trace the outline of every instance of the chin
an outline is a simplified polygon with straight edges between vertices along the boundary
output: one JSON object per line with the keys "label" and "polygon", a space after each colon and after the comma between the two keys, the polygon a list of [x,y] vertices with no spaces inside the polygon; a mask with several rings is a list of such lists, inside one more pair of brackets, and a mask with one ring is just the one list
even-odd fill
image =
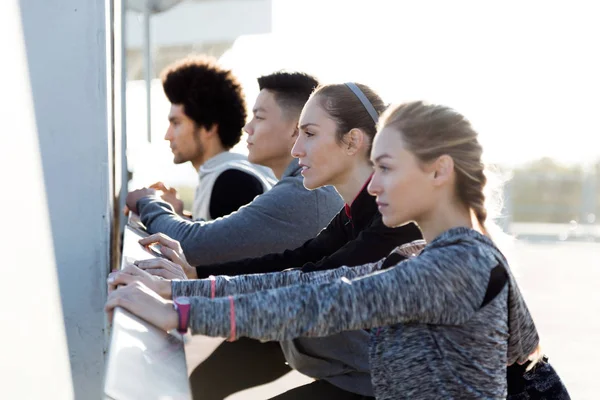
{"label": "chin", "polygon": [[309,190],[314,190],[324,185],[318,183],[316,180],[309,178],[304,177],[303,182],[304,187]]}
{"label": "chin", "polygon": [[392,228],[400,226],[406,223],[402,221],[398,218],[394,218],[394,216],[393,216],[382,214],[382,222],[388,227]]}
{"label": "chin", "polygon": [[247,158],[247,160],[251,163],[255,164],[259,164],[259,161],[261,161],[256,158],[258,157],[253,156],[252,153],[249,152]]}

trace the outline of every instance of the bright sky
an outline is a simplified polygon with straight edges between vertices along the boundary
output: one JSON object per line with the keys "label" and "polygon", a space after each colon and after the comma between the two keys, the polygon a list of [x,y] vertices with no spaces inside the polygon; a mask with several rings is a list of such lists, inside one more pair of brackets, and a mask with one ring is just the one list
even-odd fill
{"label": "bright sky", "polygon": [[264,37],[243,37],[222,60],[241,73],[243,68],[254,78],[260,73],[267,73],[276,68],[294,68],[313,72],[326,82],[358,81],[373,86],[389,103],[419,98],[452,105],[466,115],[479,129],[490,159],[511,164],[546,155],[568,162],[600,158],[600,124],[598,118],[600,107],[600,26],[597,18],[600,8],[595,2],[475,1],[381,1],[273,0],[273,33]]}
{"label": "bright sky", "polygon": [[478,129],[489,161],[514,164],[545,156],[569,163],[600,159],[600,123],[598,118],[600,106],[600,26],[597,22],[598,11],[595,2],[487,1],[394,1],[273,0],[273,28],[271,34],[242,36],[221,59],[222,64],[233,69],[245,86],[250,108],[257,93],[256,77],[283,68],[313,73],[323,82],[357,81],[373,87],[388,102],[421,99],[450,105],[466,115]]}

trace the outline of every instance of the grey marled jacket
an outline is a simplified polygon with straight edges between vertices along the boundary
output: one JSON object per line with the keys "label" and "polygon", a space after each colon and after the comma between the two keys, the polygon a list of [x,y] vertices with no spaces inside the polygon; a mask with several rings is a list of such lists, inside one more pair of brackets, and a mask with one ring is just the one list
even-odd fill
{"label": "grey marled jacket", "polygon": [[[235,335],[270,340],[286,340],[302,336],[325,336],[347,330],[373,328],[370,350],[371,375],[375,394],[378,399],[437,399],[506,398],[506,365],[525,360],[538,344],[538,336],[532,319],[504,258],[488,238],[468,228],[453,228],[433,240],[420,255],[402,262],[390,269],[380,271],[382,262],[356,267],[306,273],[296,271],[242,276],[234,278],[218,277],[214,287],[218,297],[210,300],[211,281],[173,281],[173,295],[193,296],[190,322],[193,333],[229,338],[232,329],[230,319],[233,312],[235,320]],[[485,307],[481,307],[492,269],[500,263],[509,271],[509,284]]]}

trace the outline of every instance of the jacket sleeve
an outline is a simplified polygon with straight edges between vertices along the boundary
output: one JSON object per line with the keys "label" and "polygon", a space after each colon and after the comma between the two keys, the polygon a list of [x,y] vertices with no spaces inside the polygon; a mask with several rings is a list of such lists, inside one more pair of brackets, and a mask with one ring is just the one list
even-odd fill
{"label": "jacket sleeve", "polygon": [[356,239],[348,241],[343,228],[342,210],[332,221],[329,226],[314,239],[310,240],[301,247],[295,250],[287,250],[281,254],[271,254],[263,257],[207,266],[196,267],[199,278],[211,275],[232,275],[263,273],[279,271],[289,268],[301,268],[305,272],[334,269],[344,265],[351,266],[361,265],[371,262],[375,259],[386,257],[395,246],[414,241],[421,238],[421,233],[414,223],[408,224],[398,228],[389,228],[384,225],[379,214],[375,216],[368,227],[360,233]]}
{"label": "jacket sleeve", "polygon": [[338,278],[345,277],[349,279],[353,279],[380,270],[384,260],[354,267],[343,266],[336,269],[306,273],[296,269],[279,272],[262,274],[241,275],[233,277],[227,276],[214,276],[208,279],[188,280],[172,280],[172,291],[173,297],[184,296],[191,297],[195,296],[212,297],[214,291],[214,297],[222,297],[230,295],[245,294],[288,286],[308,283],[313,284],[333,281]]}
{"label": "jacket sleeve", "polygon": [[[180,242],[188,261],[192,265],[210,264],[242,259],[246,257],[256,257],[266,254],[283,251],[291,246],[298,246],[317,234],[319,229],[318,218],[304,218],[298,220],[290,217],[290,213],[298,213],[305,207],[322,212],[329,212],[318,206],[320,202],[326,203],[325,208],[331,204],[330,200],[323,201],[324,192],[312,192],[300,187],[302,183],[292,178],[284,178],[270,190],[258,197],[254,201],[228,216],[211,221],[189,221],[178,216],[170,205],[157,197],[146,197],[138,201],[137,205],[141,220],[150,233],[161,232]],[[281,204],[289,205],[282,208]]]}
{"label": "jacket sleeve", "polygon": [[390,228],[384,225],[381,218],[381,214],[377,213],[367,228],[360,232],[356,239],[348,242],[343,246],[328,256],[308,263],[302,266],[302,270],[306,272],[337,268],[342,265],[352,266],[365,264],[387,256],[394,247],[404,244],[412,242],[422,237],[421,233],[415,224],[411,223],[397,228]]}
{"label": "jacket sleeve", "polygon": [[193,333],[224,337],[230,336],[232,328],[230,321],[232,315],[235,319],[235,337],[249,337],[264,340],[288,340],[304,336],[326,336],[348,330],[355,330],[388,325],[404,322],[414,322],[430,324],[457,325],[464,323],[477,311],[482,300],[493,261],[481,258],[479,254],[461,248],[459,244],[442,249],[425,252],[419,256],[402,262],[393,268],[377,272],[351,281],[346,278],[338,279],[334,282],[296,285],[227,298],[209,299],[198,297],[192,298],[191,325]]}
{"label": "jacket sleeve", "polygon": [[[268,254],[255,258],[245,258],[240,260],[209,265],[200,266],[196,268],[198,277],[206,277],[212,275],[226,275],[233,276],[245,274],[255,274],[277,272],[292,268],[299,268],[307,263],[320,260],[335,252],[346,244],[345,234],[341,225],[341,211],[332,220],[325,229],[318,233],[316,237],[307,241],[301,246],[293,250],[286,250],[281,253],[276,253]],[[254,234],[256,235],[262,235],[262,231]],[[336,266],[346,265],[342,262]]]}

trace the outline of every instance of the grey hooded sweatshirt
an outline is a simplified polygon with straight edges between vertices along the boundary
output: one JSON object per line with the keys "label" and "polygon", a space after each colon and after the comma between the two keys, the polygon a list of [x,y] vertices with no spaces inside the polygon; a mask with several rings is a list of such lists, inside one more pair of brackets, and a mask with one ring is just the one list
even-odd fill
{"label": "grey hooded sweatshirt", "polygon": [[[192,281],[173,282],[173,296],[201,293],[205,296],[218,291],[219,298],[191,297],[190,323],[193,333],[232,338],[244,336],[267,340],[287,340],[303,336],[325,336],[347,330],[371,329],[370,360],[373,388],[377,399],[453,399],[506,398],[506,365],[525,361],[538,345],[538,336],[533,321],[507,263],[490,239],[469,228],[453,228],[443,233],[426,246],[420,255],[401,262],[392,268],[381,271],[382,262],[356,267],[306,273],[295,271],[220,278],[214,282]],[[499,264],[508,271],[508,283],[493,300],[482,307],[491,272]]]}

